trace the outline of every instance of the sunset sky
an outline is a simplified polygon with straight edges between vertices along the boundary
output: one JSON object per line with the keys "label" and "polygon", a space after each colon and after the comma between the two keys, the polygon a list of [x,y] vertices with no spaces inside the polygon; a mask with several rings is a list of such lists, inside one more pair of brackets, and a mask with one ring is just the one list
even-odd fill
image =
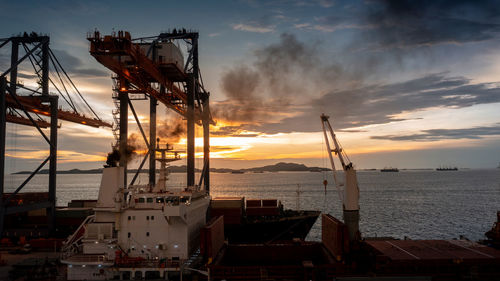
{"label": "sunset sky", "polygon": [[[462,168],[496,168],[500,161],[500,1],[388,1],[376,0],[354,1],[250,0],[232,1],[1,1],[0,39],[32,31],[50,35],[52,49],[87,100],[104,120],[112,121],[111,72],[89,55],[86,33],[96,29],[105,34],[120,30],[129,31],[133,37],[153,36],[169,29],[182,27],[199,31],[200,66],[205,86],[211,93],[211,106],[217,125],[212,128],[212,167],[245,168],[280,162],[293,162],[326,167],[320,113],[328,114],[337,135],[351,159],[359,169],[391,166],[401,168],[435,168],[441,166],[456,166]],[[114,140],[109,128],[94,129],[62,121],[59,137],[59,170],[101,168]],[[48,148],[34,128],[8,123],[6,172],[34,169],[48,154]],[[21,66],[20,80],[26,85],[35,85],[28,64]],[[159,122],[170,126],[177,120],[175,115],[160,107]],[[8,47],[0,50],[0,69],[7,70],[10,58]],[[140,100],[137,105],[141,119],[147,123],[148,113]],[[184,149],[185,139],[180,137],[175,148]],[[130,132],[139,133],[130,115]],[[197,145],[202,145],[202,140],[197,138]]]}

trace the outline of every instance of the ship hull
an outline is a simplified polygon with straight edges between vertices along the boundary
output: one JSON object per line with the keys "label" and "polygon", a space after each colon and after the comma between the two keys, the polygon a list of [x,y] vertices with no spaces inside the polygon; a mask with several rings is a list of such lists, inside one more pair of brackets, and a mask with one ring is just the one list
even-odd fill
{"label": "ship hull", "polygon": [[236,244],[259,243],[270,243],[298,238],[303,241],[316,221],[320,213],[319,211],[303,211],[299,212],[293,211],[289,211],[289,214],[275,217],[261,217],[257,219],[246,219],[240,224],[226,224],[224,228],[226,237],[230,243]]}

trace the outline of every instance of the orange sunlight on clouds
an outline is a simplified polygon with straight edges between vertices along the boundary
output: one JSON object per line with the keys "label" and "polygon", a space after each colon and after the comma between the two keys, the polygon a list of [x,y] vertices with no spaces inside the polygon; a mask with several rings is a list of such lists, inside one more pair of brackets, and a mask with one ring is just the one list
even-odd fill
{"label": "orange sunlight on clouds", "polygon": [[[106,156],[100,155],[94,155],[65,150],[58,150],[57,154],[58,162],[60,163],[83,162],[97,162],[106,161]],[[46,159],[49,155],[49,150],[39,150],[35,151],[25,151],[19,152],[18,150],[15,154],[10,153],[6,153],[7,158],[8,157],[22,159]]]}

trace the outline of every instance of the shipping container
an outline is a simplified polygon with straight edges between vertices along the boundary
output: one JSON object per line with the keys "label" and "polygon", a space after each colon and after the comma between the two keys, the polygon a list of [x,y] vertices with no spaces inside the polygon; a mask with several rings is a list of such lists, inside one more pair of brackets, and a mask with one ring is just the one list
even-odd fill
{"label": "shipping container", "polygon": [[345,224],[334,217],[330,215],[326,214],[322,214],[322,243],[338,261],[342,260],[344,255],[349,252],[349,239],[348,232],[347,228]]}
{"label": "shipping container", "polygon": [[246,201],[246,205],[247,209],[249,207],[261,207],[262,205],[262,200],[260,199],[247,199]]}
{"label": "shipping container", "polygon": [[262,206],[265,207],[276,207],[278,202],[277,199],[262,199]]}
{"label": "shipping container", "polygon": [[211,200],[211,208],[238,208],[242,209],[244,205],[244,197],[234,197],[230,198],[215,198]]}
{"label": "shipping container", "polygon": [[224,244],[224,217],[220,216],[211,219],[200,231],[200,252],[209,263],[213,260],[220,250]]}

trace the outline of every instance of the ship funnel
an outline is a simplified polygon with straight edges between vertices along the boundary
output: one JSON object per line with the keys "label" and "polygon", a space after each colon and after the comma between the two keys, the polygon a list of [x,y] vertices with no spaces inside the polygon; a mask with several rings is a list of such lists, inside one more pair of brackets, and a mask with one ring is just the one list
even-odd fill
{"label": "ship funnel", "polygon": [[100,208],[112,208],[116,205],[114,201],[116,194],[120,188],[124,188],[124,167],[105,167],[103,171],[97,204],[96,206]]}

